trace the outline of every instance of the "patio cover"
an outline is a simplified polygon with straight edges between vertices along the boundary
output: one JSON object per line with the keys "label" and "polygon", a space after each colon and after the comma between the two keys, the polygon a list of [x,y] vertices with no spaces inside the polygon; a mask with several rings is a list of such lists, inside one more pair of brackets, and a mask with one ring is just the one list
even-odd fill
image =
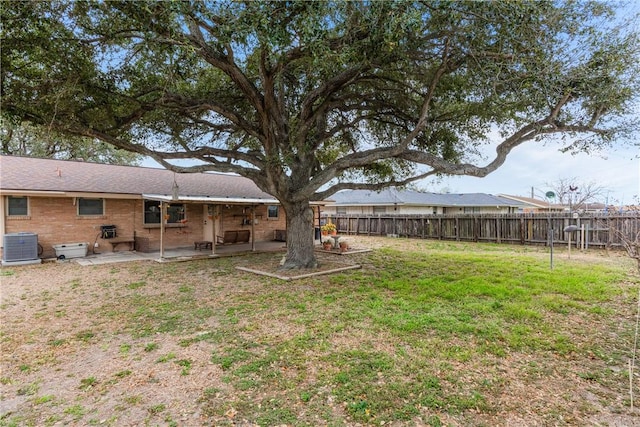
{"label": "patio cover", "polygon": [[153,200],[170,203],[175,202],[211,203],[213,204],[217,203],[226,204],[248,204],[252,205],[259,204],[280,204],[277,199],[246,198],[222,197],[197,196],[179,195],[176,199],[172,195],[152,194],[142,194],[143,199]]}

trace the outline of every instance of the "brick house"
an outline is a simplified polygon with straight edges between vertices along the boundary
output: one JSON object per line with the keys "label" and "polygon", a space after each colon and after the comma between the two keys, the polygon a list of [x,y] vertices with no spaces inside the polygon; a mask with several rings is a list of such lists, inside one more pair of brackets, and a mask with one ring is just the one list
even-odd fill
{"label": "brick house", "polygon": [[252,181],[239,176],[216,173],[177,174],[164,169],[111,165],[83,162],[8,156],[0,156],[0,241],[4,242],[4,234],[25,232],[37,234],[43,258],[55,256],[54,245],[76,242],[87,242],[90,250],[97,246],[103,252],[123,249],[116,242],[135,244],[137,251],[156,251],[164,248],[193,247],[196,241],[216,241],[220,244],[235,231],[240,231],[251,243],[276,239],[284,241],[286,222],[284,211],[274,197],[261,191]]}
{"label": "brick house", "polygon": [[479,214],[492,213],[519,213],[526,206],[523,202],[483,193],[444,194],[432,193],[426,193],[409,190],[399,190],[395,188],[387,188],[380,191],[360,190],[345,190],[337,193],[332,196],[333,201],[329,202],[324,210],[324,214],[365,215],[433,215],[474,213]]}

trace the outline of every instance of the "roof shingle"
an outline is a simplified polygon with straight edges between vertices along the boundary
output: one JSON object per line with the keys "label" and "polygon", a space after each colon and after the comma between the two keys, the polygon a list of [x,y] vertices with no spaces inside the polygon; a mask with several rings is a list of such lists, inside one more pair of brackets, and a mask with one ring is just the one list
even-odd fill
{"label": "roof shingle", "polygon": [[193,196],[219,198],[225,197],[274,200],[273,196],[262,191],[250,180],[240,176],[216,173],[173,174],[170,170],[144,167],[111,165],[97,163],[9,156],[0,156],[0,190],[4,192],[17,191],[53,191],[135,195],[148,194],[171,195],[175,178],[181,196]]}
{"label": "roof shingle", "polygon": [[364,190],[348,190],[336,193],[332,198],[337,206],[378,205],[404,205],[437,206],[484,207],[490,206],[513,207],[522,207],[524,204],[520,202],[503,198],[489,194],[481,193],[448,194],[430,193],[424,193],[408,190],[399,191],[394,188],[389,188],[379,192]]}

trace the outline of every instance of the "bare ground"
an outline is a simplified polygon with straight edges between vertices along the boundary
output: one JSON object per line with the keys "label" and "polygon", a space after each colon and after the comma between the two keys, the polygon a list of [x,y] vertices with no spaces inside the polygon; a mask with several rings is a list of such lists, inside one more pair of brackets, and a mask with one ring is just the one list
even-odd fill
{"label": "bare ground", "polygon": [[[254,292],[264,279],[234,270],[235,264],[256,267],[249,256],[232,260],[220,267],[215,260],[183,277],[179,285],[154,274],[158,266],[152,262],[84,267],[68,262],[3,269],[1,280],[1,377],[0,425],[172,425],[189,426],[229,424],[254,425],[240,418],[232,404],[217,402],[228,410],[221,414],[207,413],[203,405],[203,395],[209,402],[226,399],[233,392],[219,363],[213,362],[211,344],[196,338],[217,328],[215,315],[192,329],[189,336],[160,333],[142,337],[119,322],[118,306],[142,291],[134,284],[146,282],[143,294],[148,299],[176,293],[176,285],[194,288],[194,297],[218,311],[237,296]],[[601,357],[589,360],[558,357],[552,354],[539,358],[515,352],[504,358],[496,358],[490,366],[464,362],[452,367],[470,378],[490,374],[504,382],[500,394],[491,397],[491,406],[502,409],[490,414],[479,411],[458,415],[424,409],[422,421],[436,415],[445,425],[540,426],[553,425],[640,426],[640,412],[630,408],[628,384],[611,384],[584,377],[590,363],[597,369],[605,369]],[[617,337],[618,332],[635,322],[635,306],[627,303],[616,315],[620,330],[594,328],[594,334],[610,334],[604,340],[613,342],[611,352],[624,351]],[[352,246],[378,248],[385,246],[415,250],[421,246],[415,241],[372,238],[352,238]],[[635,266],[619,253],[590,252],[585,254],[573,252],[572,262],[606,261]],[[324,404],[337,420],[348,426],[343,407],[326,391]],[[332,337],[332,345],[357,348],[359,337],[351,333]],[[270,336],[296,332],[271,323],[266,319],[258,332]],[[308,365],[306,374],[309,381],[323,369],[322,365]],[[612,365],[607,367],[622,379],[627,366]],[[633,303],[634,283],[621,301]],[[366,263],[367,253],[354,258],[338,261]],[[294,410],[304,413],[305,406],[298,402]],[[379,337],[376,345],[385,346],[385,337]],[[117,283],[132,284],[124,288],[112,286]],[[194,338],[191,346],[182,344],[188,338]],[[414,421],[393,425],[421,425]],[[568,256],[559,249],[558,260]],[[105,312],[105,306],[110,306],[113,312]],[[313,419],[313,415],[305,414],[305,419]]]}

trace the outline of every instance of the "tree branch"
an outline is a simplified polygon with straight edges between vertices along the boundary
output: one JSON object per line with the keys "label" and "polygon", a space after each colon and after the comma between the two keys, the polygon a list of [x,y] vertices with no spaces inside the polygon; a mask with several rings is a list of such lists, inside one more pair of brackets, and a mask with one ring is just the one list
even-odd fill
{"label": "tree branch", "polygon": [[160,105],[171,106],[171,102],[175,104],[176,113],[179,114],[183,111],[181,108],[188,108],[193,111],[199,111],[206,110],[214,112],[227,119],[241,129],[257,139],[264,140],[264,135],[253,125],[238,114],[230,110],[226,106],[207,100],[189,99],[181,95],[170,93],[166,93],[162,103],[157,103]]}
{"label": "tree branch", "polygon": [[429,114],[432,100],[436,89],[442,78],[447,72],[451,70],[449,60],[449,42],[446,41],[443,51],[440,64],[436,70],[425,95],[419,117],[413,129],[395,145],[388,147],[377,148],[361,152],[348,154],[337,160],[331,165],[314,177],[310,183],[314,187],[318,188],[327,183],[341,172],[347,169],[361,167],[382,159],[395,157],[400,158],[401,154],[406,151],[411,142],[424,130],[428,122]]}
{"label": "tree branch", "polygon": [[200,30],[196,21],[191,17],[188,22],[189,33],[185,35],[186,39],[199,52],[199,56],[211,65],[225,73],[237,86],[250,102],[260,116],[264,116],[264,102],[263,97],[256,87],[244,74],[233,60],[233,52],[231,46],[226,45],[227,55],[225,56],[214,51],[204,38]]}
{"label": "tree branch", "polygon": [[403,180],[393,180],[377,183],[367,183],[341,182],[336,184],[323,191],[315,193],[312,200],[318,201],[325,200],[337,192],[343,190],[370,190],[374,191],[383,189],[392,186],[401,187],[411,183],[434,175],[440,173],[440,172],[434,169],[427,172],[407,178]]}
{"label": "tree branch", "polygon": [[[359,74],[365,70],[367,66],[363,64],[359,65],[348,70],[346,70],[335,76],[316,89],[310,92],[305,98],[301,106],[299,115],[300,125],[298,134],[296,140],[296,146],[300,147],[303,146],[309,133],[317,119],[318,114],[323,114],[326,110],[327,104],[326,103],[332,94],[356,81]],[[314,110],[313,104],[322,98],[325,100]]]}

